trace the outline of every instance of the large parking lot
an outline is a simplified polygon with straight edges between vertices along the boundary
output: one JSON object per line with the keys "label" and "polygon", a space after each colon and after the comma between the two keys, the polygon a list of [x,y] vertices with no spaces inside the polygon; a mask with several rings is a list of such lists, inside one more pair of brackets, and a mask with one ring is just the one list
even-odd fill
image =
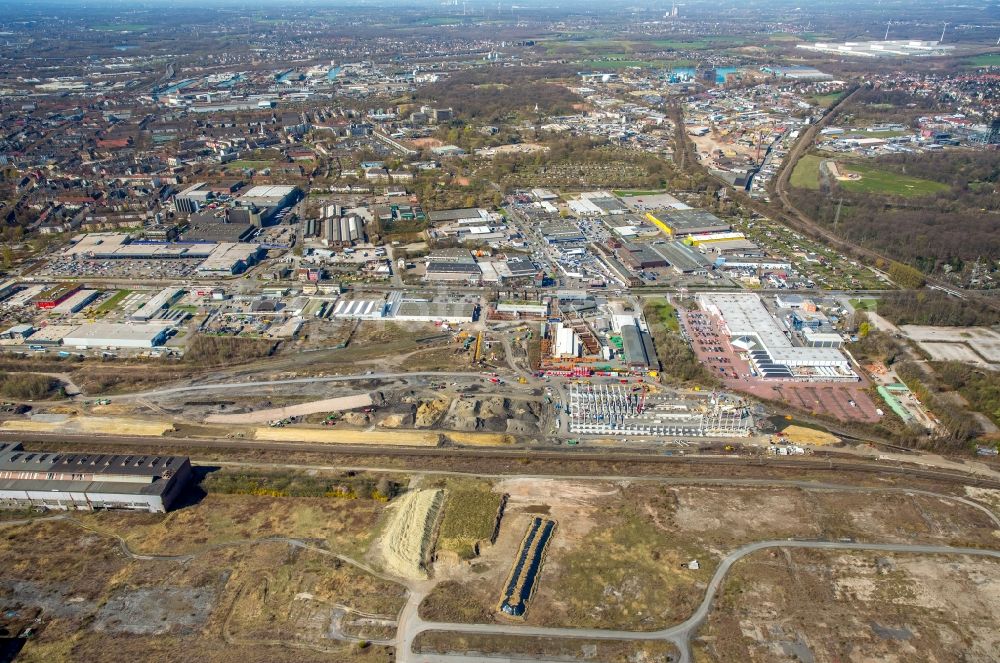
{"label": "large parking lot", "polygon": [[200,258],[195,259],[177,258],[167,260],[163,259],[80,259],[70,256],[57,256],[50,259],[35,275],[42,276],[72,277],[95,276],[114,278],[189,278],[204,260]]}

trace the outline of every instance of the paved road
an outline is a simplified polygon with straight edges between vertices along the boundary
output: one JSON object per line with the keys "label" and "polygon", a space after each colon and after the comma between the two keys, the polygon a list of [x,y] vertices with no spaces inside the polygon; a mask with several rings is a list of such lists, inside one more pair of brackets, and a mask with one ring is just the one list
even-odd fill
{"label": "paved road", "polygon": [[470,658],[445,656],[426,657],[412,653],[412,645],[415,638],[424,631],[435,630],[463,633],[516,635],[525,636],[639,641],[644,640],[661,640],[673,642],[680,652],[680,663],[691,663],[690,640],[698,628],[708,617],[713,602],[731,566],[744,557],[769,548],[791,548],[944,555],[970,555],[1000,559],[1000,551],[984,549],[942,546],[841,542],[772,540],[748,544],[732,552],[723,559],[709,583],[703,600],[691,617],[677,625],[656,631],[643,632],[602,629],[553,628],[522,625],[490,624],[468,624],[433,622],[423,621],[417,612],[422,592],[413,592],[400,617],[396,660],[400,663],[453,663]]}

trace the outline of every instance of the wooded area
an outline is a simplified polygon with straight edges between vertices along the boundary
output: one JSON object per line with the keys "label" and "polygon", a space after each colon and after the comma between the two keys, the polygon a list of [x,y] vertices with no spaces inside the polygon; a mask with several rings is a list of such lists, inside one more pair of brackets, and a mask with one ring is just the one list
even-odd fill
{"label": "wooded area", "polygon": [[418,102],[433,104],[437,107],[451,107],[457,120],[481,123],[497,123],[516,114],[534,116],[536,104],[542,116],[566,114],[574,112],[573,106],[582,100],[563,84],[550,80],[576,74],[565,67],[552,66],[548,67],[512,68],[483,68],[454,73],[445,80],[423,87],[414,98]]}
{"label": "wooded area", "polygon": [[970,405],[972,409],[983,414],[996,424],[1000,426],[1000,372],[971,366],[958,362],[932,362],[931,365],[942,384],[959,393]]}
{"label": "wooded area", "polygon": [[934,377],[914,361],[903,361],[895,365],[896,374],[907,386],[931,411],[942,424],[935,437],[938,442],[950,446],[967,442],[982,433],[982,429],[973,417],[969,416],[965,410],[940,393],[944,388]]}
{"label": "wooded area", "polygon": [[896,325],[912,324],[919,325],[954,326],[988,326],[1000,323],[1000,313],[973,300],[962,300],[939,291],[924,290],[918,291],[905,290],[885,293],[879,301],[877,310],[880,315]]}
{"label": "wooded area", "polygon": [[212,366],[240,363],[263,357],[269,356],[274,350],[277,344],[273,341],[261,339],[224,336],[215,336],[199,335],[193,339],[185,355],[185,360],[191,363]]}
{"label": "wooded area", "polygon": [[[944,272],[969,273],[977,261],[1000,261],[1000,162],[995,153],[966,150],[949,150],[945,152],[890,155],[865,161],[868,165],[889,172],[930,180],[948,185],[948,189],[932,195],[912,197],[855,192],[825,180],[819,189],[791,188],[790,194],[795,206],[809,216],[830,227],[846,239],[918,268],[923,273]],[[839,216],[836,211],[843,200]]]}

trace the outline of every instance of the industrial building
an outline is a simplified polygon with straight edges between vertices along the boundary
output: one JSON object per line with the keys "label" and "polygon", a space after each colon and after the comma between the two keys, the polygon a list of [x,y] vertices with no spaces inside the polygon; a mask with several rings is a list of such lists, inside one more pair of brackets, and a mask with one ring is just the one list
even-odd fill
{"label": "industrial building", "polygon": [[510,273],[511,278],[516,278],[535,277],[540,270],[539,266],[533,262],[529,257],[513,255],[508,257],[506,262],[507,268]]}
{"label": "industrial building", "polygon": [[666,267],[668,264],[664,257],[654,250],[651,246],[643,244],[624,244],[616,253],[624,265],[633,270],[639,270]]}
{"label": "industrial building", "polygon": [[149,320],[156,316],[165,308],[177,301],[183,293],[183,290],[177,288],[169,287],[162,290],[148,300],[133,313],[130,316],[131,319],[144,322]]}
{"label": "industrial building", "polygon": [[433,224],[439,224],[463,221],[479,221],[486,222],[490,221],[490,214],[487,210],[480,208],[459,208],[455,209],[433,211],[428,213],[428,219]]}
{"label": "industrial building", "polygon": [[205,259],[215,247],[210,244],[192,244],[136,241],[127,233],[90,233],[74,238],[73,244],[64,251],[64,255],[77,258],[94,259]]}
{"label": "industrial building", "polygon": [[172,327],[170,325],[154,324],[90,323],[75,328],[62,338],[63,345],[71,347],[83,348],[103,348],[101,347],[147,349],[159,346],[165,342]]}
{"label": "industrial building", "polygon": [[100,294],[99,290],[88,289],[84,290],[80,290],[76,292],[51,309],[53,314],[75,314],[84,308],[96,299]]}
{"label": "industrial building", "polygon": [[177,212],[183,214],[193,214],[206,205],[214,196],[214,191],[211,190],[206,183],[202,182],[193,185],[182,191],[174,196],[174,207]]}
{"label": "industrial building", "polygon": [[177,503],[192,475],[189,458],[177,456],[136,455],[67,454],[24,451],[20,444],[0,444],[0,508],[35,508],[88,511],[107,509],[123,509],[164,513]]}
{"label": "industrial building", "polygon": [[324,245],[333,248],[342,248],[364,239],[364,221],[360,216],[353,214],[348,216],[333,216],[323,219],[323,236],[322,240]]}
{"label": "industrial building", "polygon": [[768,312],[756,294],[716,294],[702,293],[697,298],[702,309],[720,318],[734,348],[747,354],[751,363],[760,377],[808,380],[859,380],[858,375],[852,369],[846,356],[834,347],[808,347],[794,346],[790,339],[790,333],[783,330],[773,315]]}
{"label": "industrial building", "polygon": [[425,279],[429,281],[446,281],[451,282],[462,281],[470,283],[478,283],[482,277],[482,271],[480,267],[477,263],[463,263],[429,262],[425,274]]}
{"label": "industrial building", "polygon": [[25,323],[14,325],[0,333],[0,342],[18,343],[22,343],[35,332],[35,328],[30,324]]}
{"label": "industrial building", "polygon": [[261,210],[254,208],[229,208],[215,211],[211,210],[192,214],[182,234],[183,240],[189,242],[241,242],[249,240],[265,223]]}
{"label": "industrial building", "polygon": [[955,47],[951,45],[943,45],[937,41],[907,40],[888,40],[884,41],[852,42],[835,43],[819,42],[797,44],[796,48],[830,54],[837,56],[849,56],[873,58],[900,57],[928,57],[952,55]]}
{"label": "industrial building", "polygon": [[80,290],[80,286],[72,284],[56,284],[44,290],[32,299],[35,306],[40,309],[53,309],[58,305]]}
{"label": "industrial building", "polygon": [[548,244],[554,244],[572,242],[583,242],[587,238],[576,224],[561,220],[549,220],[551,221],[541,223],[538,229],[540,234]]}
{"label": "industrial building", "polygon": [[196,271],[199,276],[230,276],[239,274],[257,263],[262,252],[261,247],[251,244],[224,242],[213,246],[211,252],[197,268]]}
{"label": "industrial building", "polygon": [[626,362],[630,367],[647,369],[651,368],[656,369],[659,365],[650,335],[633,324],[621,326],[621,336]]}
{"label": "industrial building", "polygon": [[294,204],[298,199],[300,193],[298,188],[294,186],[278,185],[258,185],[251,188],[239,196],[238,200],[242,206],[254,206],[264,208],[282,208]]}
{"label": "industrial building", "polygon": [[664,259],[670,267],[679,273],[684,274],[703,275],[707,273],[712,263],[704,254],[679,241],[653,244],[650,248]]}
{"label": "industrial building", "polygon": [[461,302],[439,302],[420,299],[403,299],[394,310],[394,319],[405,321],[428,322],[443,322],[459,324],[474,322],[478,310],[476,304]]}
{"label": "industrial building", "polygon": [[355,319],[364,319],[371,320],[382,319],[385,315],[386,303],[384,299],[380,300],[365,299],[353,300],[340,299],[336,304],[332,315],[336,318]]}
{"label": "industrial building", "polygon": [[464,281],[477,284],[482,278],[482,270],[468,249],[437,249],[429,256],[425,275],[425,279],[429,281]]}
{"label": "industrial building", "polygon": [[730,231],[731,225],[707,211],[692,208],[684,209],[666,208],[645,213],[646,218],[670,236],[677,237],[699,234]]}

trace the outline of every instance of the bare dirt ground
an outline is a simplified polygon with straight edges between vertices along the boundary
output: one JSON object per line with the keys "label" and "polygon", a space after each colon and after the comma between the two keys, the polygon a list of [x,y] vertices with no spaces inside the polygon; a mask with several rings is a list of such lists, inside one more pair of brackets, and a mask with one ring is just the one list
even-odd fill
{"label": "bare dirt ground", "polygon": [[911,556],[899,554],[839,553],[799,550],[775,550],[756,554],[735,564],[711,614],[695,643],[696,661],[798,662],[817,663],[880,661],[891,663],[914,661],[995,661],[1000,651],[1000,632],[995,627],[1000,611],[1000,564],[994,560],[956,556]]}
{"label": "bare dirt ground", "polygon": [[122,417],[69,417],[56,421],[32,420],[6,420],[0,426],[3,430],[38,432],[90,433],[98,434],[159,436],[173,428],[173,424],[168,422]]}
{"label": "bare dirt ground", "polygon": [[275,428],[256,428],[254,438],[260,440],[313,442],[335,444],[356,444],[418,446],[437,446],[439,442],[439,434],[435,432],[411,431],[366,431],[339,429],[291,427]]}
{"label": "bare dirt ground", "polygon": [[337,412],[370,406],[373,402],[371,394],[357,394],[355,395],[326,399],[282,407],[235,414],[217,414],[206,417],[206,423],[224,423],[233,424],[260,423],[317,413]]}

